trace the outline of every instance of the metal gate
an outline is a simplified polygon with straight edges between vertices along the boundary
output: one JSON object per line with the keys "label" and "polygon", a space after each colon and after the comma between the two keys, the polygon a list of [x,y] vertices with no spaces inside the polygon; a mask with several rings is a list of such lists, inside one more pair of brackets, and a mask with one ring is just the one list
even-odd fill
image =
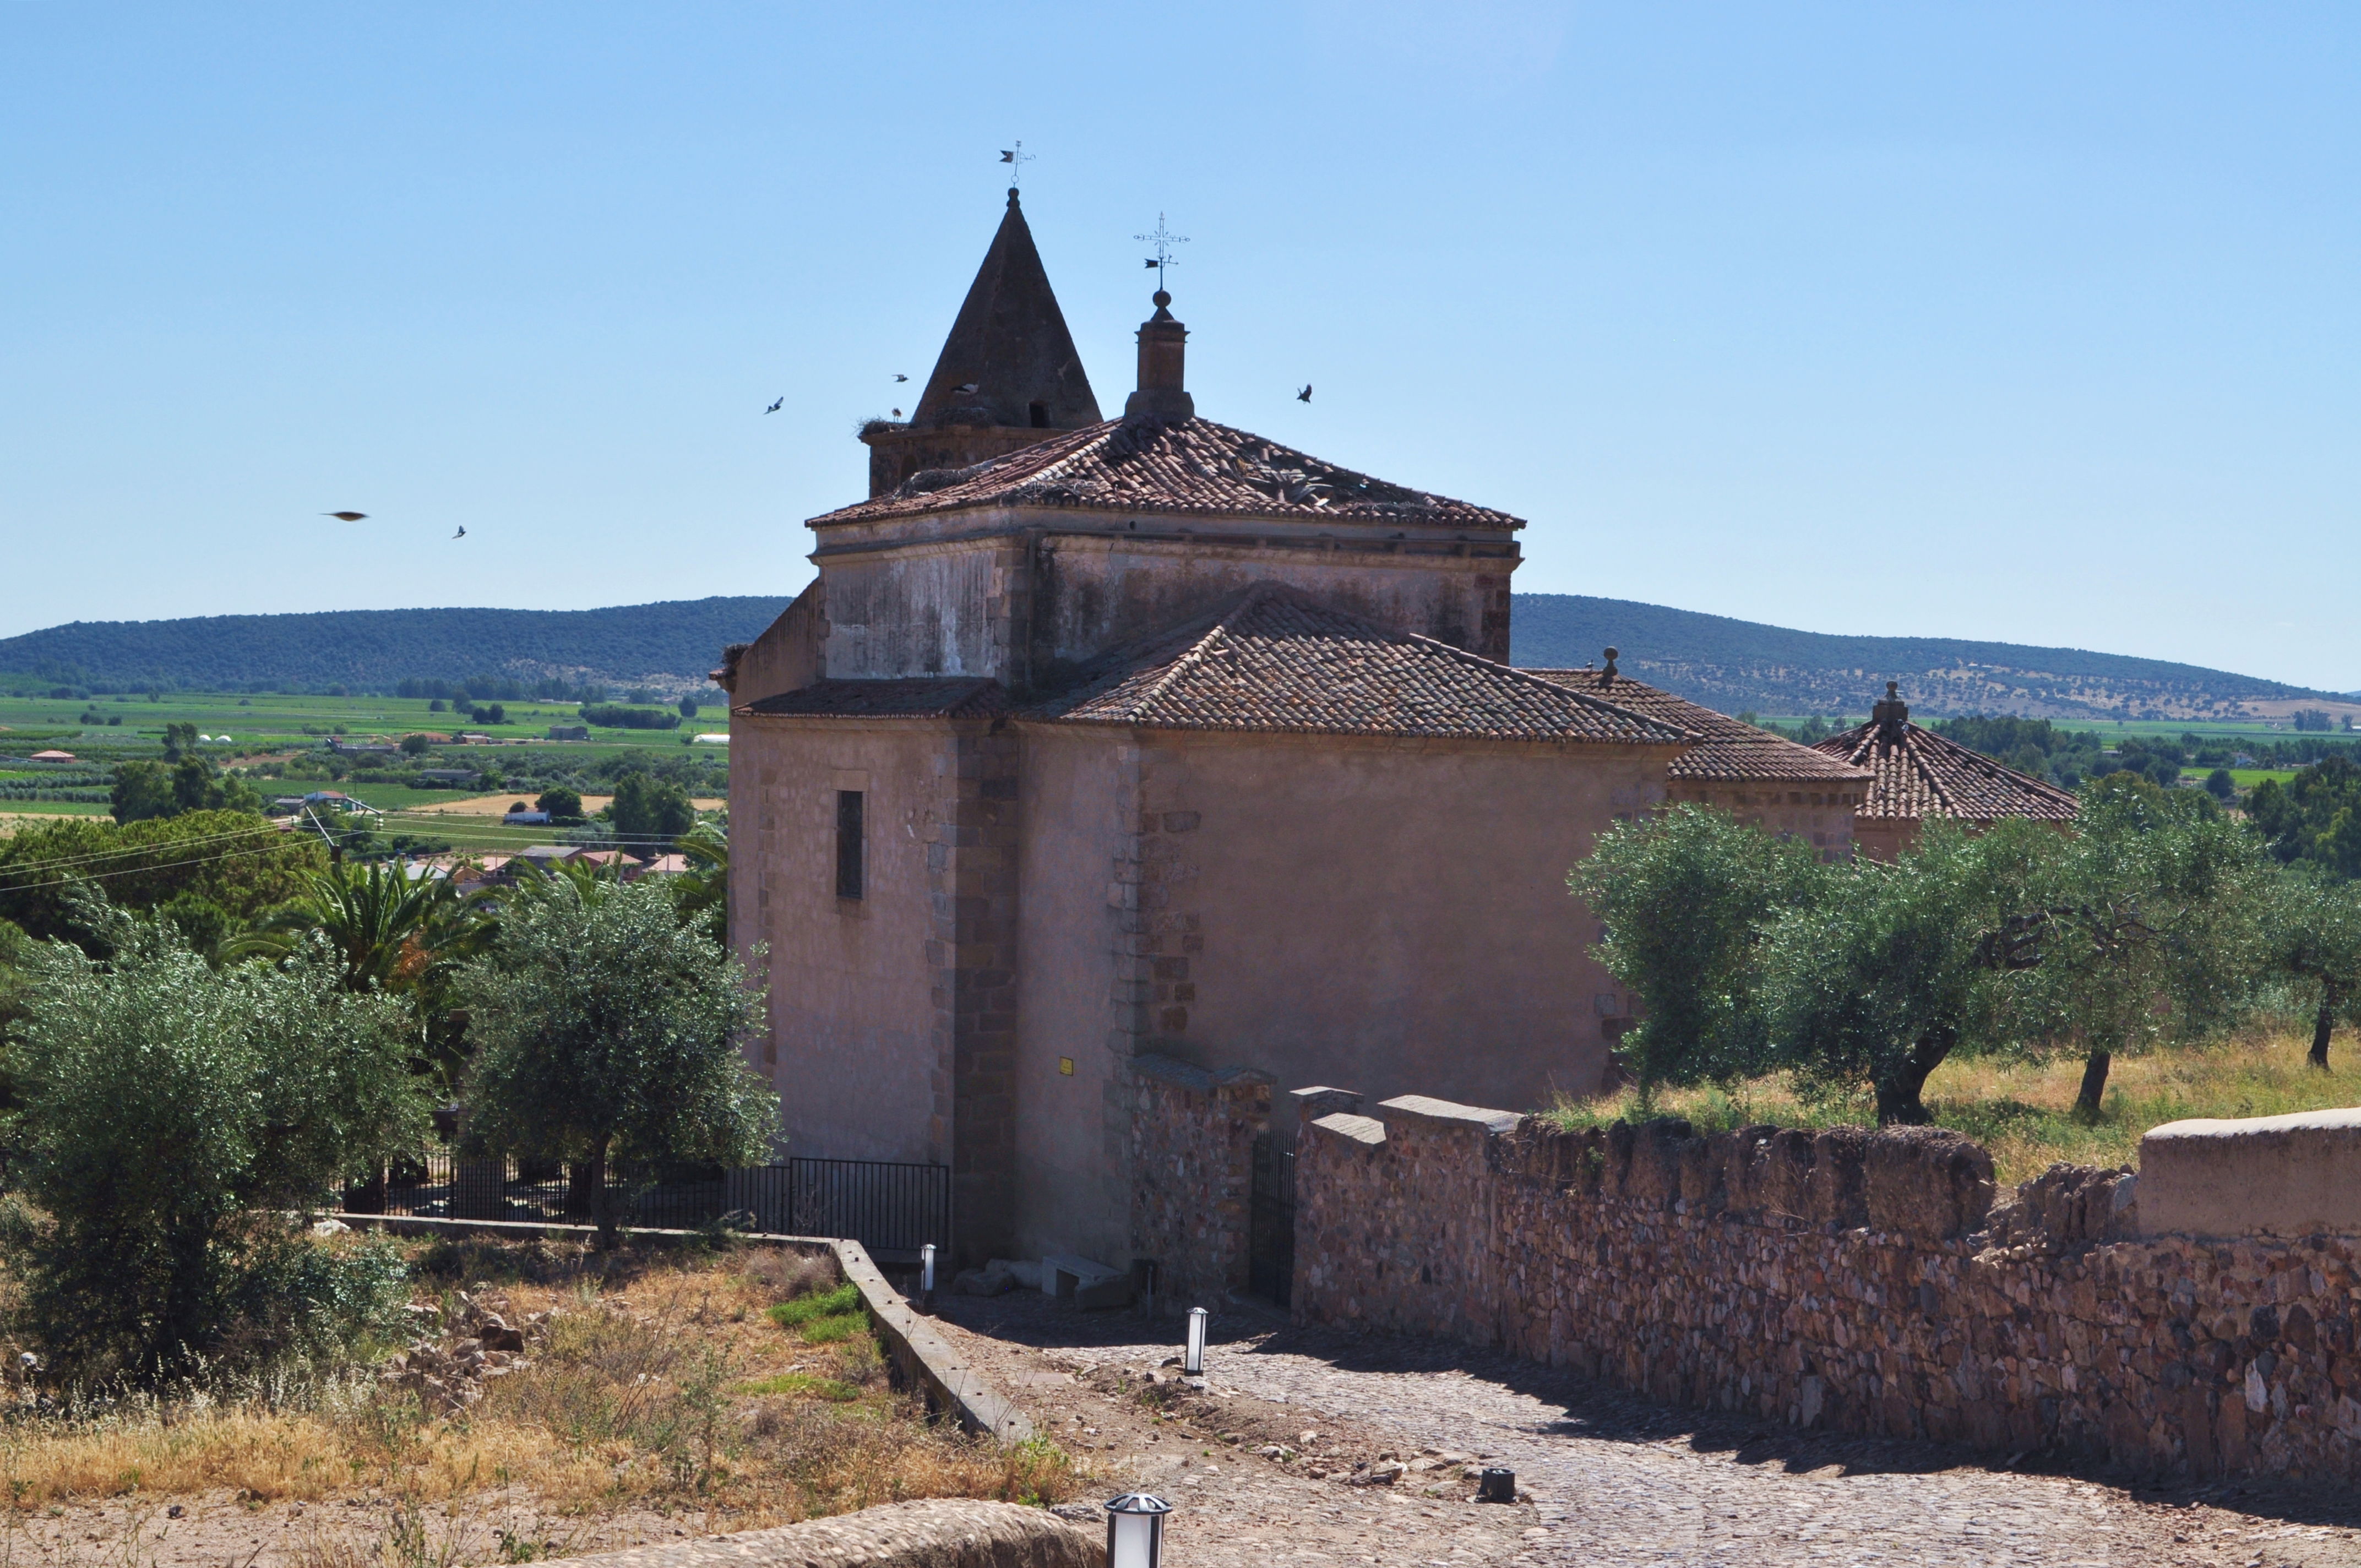
{"label": "metal gate", "polygon": [[[610,1171],[608,1181],[629,1225],[686,1228],[734,1214],[758,1231],[854,1239],[882,1262],[916,1262],[920,1246],[930,1243],[948,1257],[952,1223],[950,1170],[942,1165],[798,1157],[763,1167],[685,1174],[652,1183],[628,1183]],[[590,1168],[495,1158],[461,1158],[445,1148],[393,1168],[374,1182],[356,1183],[346,1191],[344,1207],[353,1212],[538,1222],[578,1222],[588,1216]]]}
{"label": "metal gate", "polygon": [[1250,1288],[1280,1306],[1290,1305],[1294,1255],[1296,1194],[1296,1126],[1292,1122],[1257,1135],[1254,1139],[1249,1211]]}

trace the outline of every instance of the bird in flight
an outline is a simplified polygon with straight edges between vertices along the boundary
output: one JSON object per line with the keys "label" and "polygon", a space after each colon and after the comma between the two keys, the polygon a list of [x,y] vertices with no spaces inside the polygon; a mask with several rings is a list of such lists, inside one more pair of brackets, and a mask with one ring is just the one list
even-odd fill
{"label": "bird in flight", "polygon": [[954,391],[961,395],[972,395],[980,389],[980,383],[970,382],[955,387]]}
{"label": "bird in flight", "polygon": [[763,411],[766,414],[779,411],[784,403],[784,394]]}
{"label": "bird in flight", "polygon": [[340,510],[320,514],[348,522],[353,522],[365,520],[368,514],[353,510]]}
{"label": "bird in flight", "polygon": [[461,538],[465,536],[467,532],[464,525],[460,525],[453,536],[454,539]]}
{"label": "bird in flight", "polygon": [[1311,384],[1307,383],[1299,391],[1296,395],[1297,400],[1308,403],[1312,400],[1312,389]]}
{"label": "bird in flight", "polygon": [[909,378],[906,374],[896,373],[893,378],[895,382],[899,383],[906,382]]}

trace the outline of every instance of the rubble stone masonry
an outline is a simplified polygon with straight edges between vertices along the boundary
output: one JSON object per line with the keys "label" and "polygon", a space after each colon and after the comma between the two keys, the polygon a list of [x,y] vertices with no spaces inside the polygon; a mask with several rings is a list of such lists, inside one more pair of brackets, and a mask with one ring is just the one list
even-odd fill
{"label": "rubble stone masonry", "polygon": [[1294,1310],[1300,1321],[1457,1340],[1581,1371],[1664,1401],[1850,1431],[1961,1442],[1998,1453],[2049,1451],[2191,1476],[2256,1474],[2350,1479],[2361,1475],[2361,1237],[2232,1238],[2140,1235],[2136,1177],[2058,1165],[1995,1207],[1990,1156],[1965,1135],[1930,1129],[1796,1131],[1765,1126],[1700,1137],[1679,1120],[1564,1132],[1526,1117],[1411,1097],[1307,1121],[1299,1146]]}
{"label": "rubble stone masonry", "polygon": [[1269,1125],[1273,1081],[1269,1074],[1240,1069],[1212,1071],[1159,1055],[1136,1057],[1132,1064],[1138,1099],[1130,1147],[1132,1254],[1159,1262],[1160,1291],[1175,1301],[1246,1288],[1249,1277],[1250,1195],[1254,1138]]}

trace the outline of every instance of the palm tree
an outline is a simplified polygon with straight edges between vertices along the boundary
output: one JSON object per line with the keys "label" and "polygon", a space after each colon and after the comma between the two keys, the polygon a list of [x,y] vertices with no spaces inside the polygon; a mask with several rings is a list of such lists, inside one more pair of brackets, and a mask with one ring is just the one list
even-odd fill
{"label": "palm tree", "polygon": [[703,931],[724,948],[728,948],[728,883],[730,855],[727,832],[709,822],[703,822],[676,840],[676,847],[692,867],[675,878],[671,889],[677,912],[685,924],[702,922]]}
{"label": "palm tree", "polygon": [[478,951],[490,936],[490,918],[478,897],[439,877],[413,879],[403,867],[381,863],[336,865],[308,879],[308,885],[296,899],[264,916],[228,948],[233,957],[279,957],[288,953],[307,931],[322,934],[343,959],[346,990],[415,991],[427,983],[436,968],[456,962]]}

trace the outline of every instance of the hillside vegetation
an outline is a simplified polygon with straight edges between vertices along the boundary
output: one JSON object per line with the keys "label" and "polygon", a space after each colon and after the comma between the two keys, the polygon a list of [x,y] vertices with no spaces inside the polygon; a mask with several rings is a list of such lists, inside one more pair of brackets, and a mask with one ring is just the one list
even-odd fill
{"label": "hillside vegetation", "polygon": [[2349,705],[2342,696],[2191,665],[2080,650],[1938,638],[1850,636],[1815,633],[1623,600],[1579,596],[1520,594],[1513,600],[1512,662],[1525,667],[1578,667],[1615,645],[1623,672],[1719,711],[1864,716],[1886,680],[1898,680],[1917,718],[1993,712],[2057,719],[2252,718],[2301,699]]}
{"label": "hillside vegetation", "polygon": [[0,674],[98,691],[286,689],[393,692],[401,682],[440,682],[492,694],[567,696],[585,686],[647,687],[663,698],[712,691],[707,678],[727,644],[752,640],[785,608],[785,597],[718,597],[573,611],[443,609],[226,616],[149,621],[74,622],[0,641]]}
{"label": "hillside vegetation", "polygon": [[[727,644],[752,640],[785,608],[785,597],[716,598],[573,611],[432,609],[215,617],[138,622],[75,622],[0,641],[0,680],[99,693],[157,689],[384,692],[429,696],[581,697],[601,687],[644,689],[656,701],[710,691],[706,677]],[[2080,650],[1946,639],[1825,635],[1619,599],[1534,593],[1515,596],[1512,660],[1522,666],[1577,666],[1616,645],[1625,672],[1721,711],[1790,715],[1863,715],[1886,679],[1897,679],[1920,718],[1995,713],[2081,720],[2288,718],[2299,702],[2361,714],[2346,698],[2227,672]]]}

